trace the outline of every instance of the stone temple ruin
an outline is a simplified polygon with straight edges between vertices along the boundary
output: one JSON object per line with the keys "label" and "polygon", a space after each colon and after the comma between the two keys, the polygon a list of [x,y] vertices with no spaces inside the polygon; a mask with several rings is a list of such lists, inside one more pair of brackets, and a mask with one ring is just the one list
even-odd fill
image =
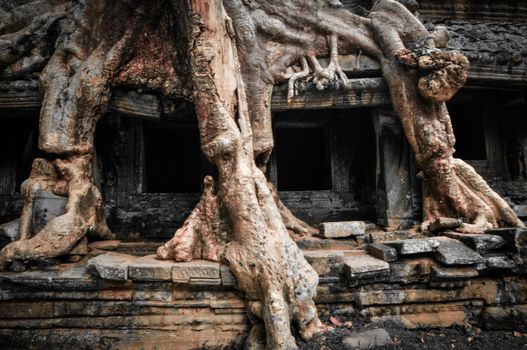
{"label": "stone temple ruin", "polygon": [[316,315],[325,310],[354,310],[374,322],[392,322],[409,329],[474,325],[489,329],[514,329],[527,321],[527,158],[527,5],[521,0],[376,0],[279,0],[168,0],[164,1],[54,0],[0,0],[0,277],[0,348],[188,349],[245,344],[247,349],[296,349],[295,336],[307,342],[328,327]]}

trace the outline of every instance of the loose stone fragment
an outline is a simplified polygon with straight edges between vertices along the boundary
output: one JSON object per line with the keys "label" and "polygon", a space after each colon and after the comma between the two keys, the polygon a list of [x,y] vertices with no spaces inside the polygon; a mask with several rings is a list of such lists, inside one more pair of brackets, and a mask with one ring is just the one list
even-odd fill
{"label": "loose stone fragment", "polygon": [[128,270],[131,263],[138,259],[137,257],[129,255],[112,252],[99,255],[89,260],[87,266],[89,271],[98,275],[102,278],[110,280],[128,280]]}
{"label": "loose stone fragment", "polygon": [[325,222],[320,225],[320,235],[326,238],[341,238],[353,236],[358,236],[363,235],[366,231],[366,223],[363,221],[348,221],[344,222]]}
{"label": "loose stone fragment", "polygon": [[383,243],[396,249],[399,255],[405,255],[434,252],[439,245],[439,243],[434,239],[408,239],[404,240],[401,240],[385,242]]}
{"label": "loose stone fragment", "polygon": [[454,232],[446,232],[444,235],[451,238],[456,239],[460,241],[472,249],[476,251],[481,254],[485,254],[493,250],[499,249],[505,245],[505,241],[503,237],[497,235],[483,234],[465,234]]}
{"label": "loose stone fragment", "polygon": [[172,280],[172,270],[175,263],[173,262],[162,260],[158,260],[155,255],[149,255],[137,259],[129,265],[128,275],[130,279],[134,280],[149,281],[168,281]]}
{"label": "loose stone fragment", "polygon": [[486,261],[477,253],[463,244],[455,240],[446,237],[442,237],[437,239],[439,245],[434,255],[436,259],[444,264],[449,265],[469,265],[481,263]]}
{"label": "loose stone fragment", "polygon": [[386,273],[390,271],[390,266],[387,262],[380,260],[368,255],[358,255],[356,256],[347,256],[343,258],[344,265],[343,268],[344,274],[347,279],[351,281],[361,277],[372,277],[381,274]]}
{"label": "loose stone fragment", "polygon": [[458,228],[461,224],[460,220],[456,218],[440,217],[430,224],[428,228],[431,232],[441,232],[446,230],[450,230]]}
{"label": "loose stone fragment", "polygon": [[343,338],[344,349],[370,349],[379,347],[384,346],[393,345],[394,343],[385,329],[373,329],[365,331],[353,333],[350,335]]}
{"label": "loose stone fragment", "polygon": [[478,272],[476,269],[469,267],[446,267],[435,265],[431,267],[431,272],[432,280],[452,280],[467,279],[472,278],[478,276]]}
{"label": "loose stone fragment", "polygon": [[393,248],[387,245],[378,243],[374,243],[372,244],[368,244],[367,249],[368,253],[373,256],[377,258],[385,261],[388,262],[396,261],[397,259],[397,251]]}
{"label": "loose stone fragment", "polygon": [[200,281],[204,279],[220,279],[220,267],[219,263],[209,261],[199,260],[194,260],[189,262],[179,262],[173,264],[172,277],[172,281],[182,283],[187,282],[193,280]]}

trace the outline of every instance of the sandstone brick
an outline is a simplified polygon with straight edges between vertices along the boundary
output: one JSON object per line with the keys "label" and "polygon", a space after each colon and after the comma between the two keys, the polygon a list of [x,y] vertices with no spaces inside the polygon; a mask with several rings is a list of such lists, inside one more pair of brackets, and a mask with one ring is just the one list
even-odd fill
{"label": "sandstone brick", "polygon": [[128,272],[130,264],[136,261],[138,258],[134,256],[112,252],[109,253],[101,254],[89,260],[87,265],[89,270],[104,279],[115,280],[121,280],[123,281],[128,279]]}
{"label": "sandstone brick", "polygon": [[174,263],[172,269],[172,280],[175,282],[190,282],[191,280],[214,279],[220,279],[220,264],[216,262],[207,261],[201,260],[195,260],[188,262],[182,262]]}
{"label": "sandstone brick", "polygon": [[396,249],[399,255],[408,255],[426,253],[434,252],[439,245],[439,243],[434,239],[406,239],[404,240],[400,240],[384,242],[384,244],[388,245]]}
{"label": "sandstone brick", "polygon": [[367,250],[369,254],[377,258],[385,261],[388,262],[396,261],[397,259],[397,251],[393,248],[387,245],[386,245],[379,243],[373,243],[367,245]]}
{"label": "sandstone brick", "polygon": [[366,231],[366,223],[363,221],[345,221],[343,222],[325,222],[320,225],[320,235],[326,238],[343,238],[347,237],[364,235]]}
{"label": "sandstone brick", "polygon": [[443,234],[446,236],[460,241],[472,249],[481,254],[485,254],[491,251],[496,250],[504,246],[505,242],[504,238],[498,235],[482,234],[466,234],[454,232],[447,232]]}
{"label": "sandstone brick", "polygon": [[354,256],[347,256],[343,258],[344,265],[343,266],[343,270],[346,278],[351,281],[358,278],[363,277],[370,277],[389,272],[390,270],[390,265],[386,262],[368,255],[358,255]]}
{"label": "sandstone brick", "polygon": [[155,255],[148,255],[135,260],[129,264],[128,277],[133,280],[142,281],[172,281],[172,270],[175,263],[170,261],[158,260]]}

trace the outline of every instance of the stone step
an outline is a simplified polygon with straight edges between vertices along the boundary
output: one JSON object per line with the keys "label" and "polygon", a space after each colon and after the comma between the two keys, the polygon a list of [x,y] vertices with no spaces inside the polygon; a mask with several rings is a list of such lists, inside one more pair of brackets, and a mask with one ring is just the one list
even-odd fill
{"label": "stone step", "polygon": [[343,238],[355,236],[360,236],[365,234],[367,227],[366,223],[363,221],[345,221],[341,222],[324,222],[319,225],[320,235],[325,238]]}
{"label": "stone step", "polygon": [[378,277],[390,273],[390,267],[389,263],[365,254],[360,255],[350,256],[343,257],[343,270],[345,278],[349,281],[354,281],[358,279],[365,278],[369,278]]}
{"label": "stone step", "polygon": [[504,246],[505,242],[504,238],[498,235],[484,234],[467,234],[448,231],[444,233],[444,236],[455,239],[463,243],[480,254],[485,254],[491,251],[496,250]]}

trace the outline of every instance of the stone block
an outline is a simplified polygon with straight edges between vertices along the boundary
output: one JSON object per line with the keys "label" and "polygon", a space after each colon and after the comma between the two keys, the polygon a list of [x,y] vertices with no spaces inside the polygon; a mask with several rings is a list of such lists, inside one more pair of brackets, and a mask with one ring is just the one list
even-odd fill
{"label": "stone block", "polygon": [[446,265],[470,265],[482,263],[485,263],[485,260],[481,256],[481,255],[469,248],[463,244],[456,240],[444,237],[441,237],[436,239],[439,244],[434,255],[435,259]]}
{"label": "stone block", "polygon": [[139,258],[129,255],[112,252],[103,254],[99,255],[89,260],[87,265],[89,270],[104,279],[113,280],[128,280],[128,272],[130,264]]}
{"label": "stone block", "polygon": [[431,274],[431,267],[437,264],[433,259],[426,257],[418,257],[420,258],[405,259],[401,259],[390,264],[390,280],[394,282],[412,283],[419,282],[428,282]]}
{"label": "stone block", "polygon": [[354,256],[347,256],[343,258],[343,268],[344,274],[347,280],[352,281],[362,277],[372,277],[377,276],[380,274],[388,273],[390,270],[390,265],[386,262],[368,255],[358,255]]}
{"label": "stone block", "polygon": [[221,279],[219,278],[214,279],[208,278],[192,278],[189,280],[189,284],[196,285],[210,286],[211,285],[221,285]]}
{"label": "stone block", "polygon": [[491,251],[496,250],[504,246],[505,242],[504,238],[498,235],[484,234],[466,234],[454,232],[445,232],[444,236],[455,239],[463,243],[480,254],[485,254]]}
{"label": "stone block", "polygon": [[350,349],[348,350],[359,349],[371,349],[383,346],[395,345],[385,329],[372,329],[365,331],[359,332],[355,332],[350,335],[343,338],[342,342],[344,349]]}
{"label": "stone block", "polygon": [[379,243],[373,243],[367,245],[367,252],[371,255],[379,259],[383,260],[387,262],[392,262],[397,260],[397,253],[396,249],[387,245]]}
{"label": "stone block", "polygon": [[428,230],[435,233],[436,232],[440,232],[448,230],[452,230],[457,228],[461,225],[461,221],[457,218],[439,217],[433,222],[429,225]]}
{"label": "stone block", "polygon": [[155,255],[148,255],[137,259],[130,263],[128,271],[128,278],[133,280],[142,281],[172,281],[172,270],[175,264],[173,261],[157,260]]}
{"label": "stone block", "polygon": [[237,282],[235,277],[229,267],[230,266],[225,265],[221,265],[220,268],[220,272],[221,284],[225,286],[235,286]]}
{"label": "stone block", "polygon": [[409,255],[416,254],[429,253],[434,252],[439,245],[439,242],[434,239],[407,239],[403,240],[399,240],[386,242],[383,243],[396,249],[399,255]]}
{"label": "stone block", "polygon": [[220,264],[216,262],[207,261],[203,260],[195,260],[188,262],[178,262],[173,264],[172,275],[172,281],[181,283],[190,282],[193,278],[194,280],[209,279],[220,279]]}
{"label": "stone block", "polygon": [[402,304],[405,299],[405,292],[398,290],[380,290],[376,291],[370,291],[358,292],[356,298],[358,306],[362,307],[374,305],[393,305]]}
{"label": "stone block", "polygon": [[63,215],[66,211],[67,197],[58,196],[51,192],[45,191],[38,191],[35,196],[35,199],[33,215],[33,221],[32,225],[33,229],[33,233],[35,234],[41,231],[47,223],[56,217]]}
{"label": "stone block", "polygon": [[500,255],[484,256],[484,257],[486,261],[486,266],[488,269],[495,270],[504,270],[513,269],[518,265],[517,262],[507,255],[503,254],[505,255]]}
{"label": "stone block", "polygon": [[438,281],[445,280],[452,280],[467,279],[477,277],[479,273],[477,270],[471,267],[447,267],[436,265],[431,267],[431,272],[432,280]]}
{"label": "stone block", "polygon": [[363,221],[346,221],[344,222],[325,222],[320,225],[320,235],[326,238],[343,238],[347,237],[364,235],[366,231],[366,223]]}

